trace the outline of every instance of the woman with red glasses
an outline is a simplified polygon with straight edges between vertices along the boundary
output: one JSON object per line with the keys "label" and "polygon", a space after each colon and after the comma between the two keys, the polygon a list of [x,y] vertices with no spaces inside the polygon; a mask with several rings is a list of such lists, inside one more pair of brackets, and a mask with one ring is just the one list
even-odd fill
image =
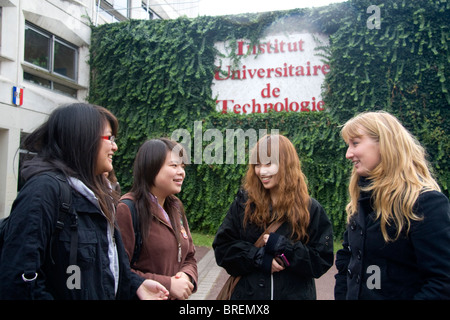
{"label": "woman with red glasses", "polygon": [[106,108],[82,103],[75,103],[55,109],[44,124],[27,136],[21,147],[33,154],[33,158],[23,162],[22,175],[26,182],[14,202],[10,216],[2,229],[0,240],[0,299],[64,299],[68,300],[83,299],[167,299],[168,291],[158,282],[144,279],[131,272],[120,234],[115,227],[115,206],[118,201],[118,195],[113,193],[104,173],[113,170],[112,158],[117,149],[114,139],[118,129],[117,119]]}

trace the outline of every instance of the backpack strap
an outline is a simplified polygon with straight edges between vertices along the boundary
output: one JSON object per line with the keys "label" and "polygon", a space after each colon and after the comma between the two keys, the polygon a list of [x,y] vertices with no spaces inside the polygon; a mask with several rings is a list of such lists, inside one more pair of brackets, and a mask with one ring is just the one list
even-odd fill
{"label": "backpack strap", "polygon": [[69,214],[71,222],[70,227],[71,231],[70,246],[69,265],[77,265],[78,234],[78,216],[75,210],[72,205],[72,193],[71,188],[68,182],[65,177],[61,174],[56,172],[46,172],[42,174],[44,174],[53,178],[58,182],[59,188],[60,206],[58,214],[57,223],[56,221],[55,231],[52,235],[50,249],[50,256],[53,264],[55,262],[52,253],[53,242],[57,239],[57,235],[62,231],[65,225],[66,215]]}
{"label": "backpack strap", "polygon": [[130,266],[132,266],[138,261],[143,242],[140,231],[139,220],[137,214],[136,208],[134,204],[134,201],[130,199],[123,199],[119,202],[121,202],[127,205],[129,209],[131,214],[133,227],[135,236],[135,245],[133,255],[130,262]]}
{"label": "backpack strap", "polygon": [[1,258],[1,253],[3,245],[5,234],[6,229],[8,221],[9,221],[9,216],[6,217],[1,219],[0,220],[0,256]]}
{"label": "backpack strap", "polygon": [[[61,172],[45,172],[38,175],[46,175],[55,179],[58,184],[59,196],[59,207],[57,220],[55,228],[50,238],[49,245],[49,255],[52,263],[55,264],[53,257],[53,252],[54,241],[59,233],[64,227],[65,220],[68,213],[71,217],[71,233],[70,256],[70,265],[76,265],[77,261],[78,235],[78,217],[76,212],[72,205],[72,193],[71,188],[67,180]],[[35,262],[28,262],[24,268],[24,272],[22,274],[22,279],[26,284],[27,290],[29,294],[29,297],[34,298],[34,289],[36,285],[36,280],[38,276]],[[0,227],[0,252],[2,247],[5,229],[10,216],[1,220]]]}

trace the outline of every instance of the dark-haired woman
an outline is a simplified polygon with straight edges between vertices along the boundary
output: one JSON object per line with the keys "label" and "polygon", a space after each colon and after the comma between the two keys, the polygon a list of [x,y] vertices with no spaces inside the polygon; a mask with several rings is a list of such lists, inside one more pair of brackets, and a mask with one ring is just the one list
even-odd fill
{"label": "dark-haired woman", "polygon": [[[25,162],[21,172],[26,182],[15,201],[5,231],[0,258],[0,299],[130,299],[138,297],[142,299],[166,299],[168,292],[161,284],[141,278],[130,270],[119,232],[114,227],[115,204],[114,195],[103,173],[113,170],[112,157],[117,149],[114,139],[118,129],[117,119],[105,108],[82,103],[78,103],[56,108],[50,115],[49,119],[24,140],[22,148],[37,155]],[[61,218],[63,190],[69,190],[71,201],[64,197],[72,209]]]}
{"label": "dark-haired woman", "polygon": [[[121,199],[129,199],[133,201],[139,223],[139,229],[143,239],[138,260],[131,267],[138,274],[146,278],[156,280],[162,284],[169,290],[171,299],[186,299],[195,291],[198,278],[196,260],[194,256],[195,250],[182,203],[175,195],[180,192],[185,175],[183,155],[181,146],[175,142],[164,138],[147,140],[140,148],[135,158],[133,175],[134,179],[130,192],[124,195]],[[119,203],[117,210],[117,219],[123,238],[126,250],[131,262],[135,247],[135,233],[130,208],[126,203]]]}

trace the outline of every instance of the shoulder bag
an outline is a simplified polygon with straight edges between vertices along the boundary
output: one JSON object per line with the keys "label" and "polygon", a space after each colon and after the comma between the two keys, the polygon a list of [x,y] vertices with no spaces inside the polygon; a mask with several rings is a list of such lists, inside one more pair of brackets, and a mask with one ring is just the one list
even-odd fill
{"label": "shoulder bag", "polygon": [[[230,276],[225,283],[223,287],[216,298],[216,300],[230,300],[232,294],[235,287],[239,281],[241,277],[242,276]],[[270,234],[271,232],[275,232],[280,226],[283,223],[274,221],[267,228],[261,235],[257,240],[254,245],[259,248],[263,247],[265,243],[263,239],[265,233],[266,234]]]}

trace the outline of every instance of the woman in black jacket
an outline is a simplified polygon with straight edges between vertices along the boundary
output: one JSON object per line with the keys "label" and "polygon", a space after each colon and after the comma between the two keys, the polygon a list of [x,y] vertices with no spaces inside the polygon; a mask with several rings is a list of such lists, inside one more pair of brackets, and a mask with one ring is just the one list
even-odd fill
{"label": "woman in black jacket", "polygon": [[[316,299],[316,294],[314,278],[318,278],[332,266],[333,256],[332,226],[323,209],[317,201],[309,197],[305,180],[297,153],[293,145],[286,137],[279,135],[270,135],[262,138],[253,149],[248,170],[245,178],[244,189],[239,191],[216,235],[213,246],[217,263],[226,269],[229,274],[241,277],[234,290],[231,299],[279,300],[284,299]],[[265,246],[259,248],[253,245],[269,225],[274,222],[281,224],[275,232],[264,235]]]}
{"label": "woman in black jacket", "polygon": [[[168,292],[163,286],[154,281],[144,279],[131,272],[120,236],[114,226],[115,203],[117,203],[117,195],[113,194],[103,173],[112,171],[112,157],[117,148],[113,137],[117,134],[118,123],[116,118],[107,110],[101,107],[81,103],[77,103],[57,108],[53,111],[48,120],[25,139],[22,148],[37,154],[34,158],[24,163],[22,173],[26,182],[15,201],[5,231],[0,259],[0,299],[130,299],[138,297],[142,299],[166,299]],[[64,225],[60,231],[55,230],[61,210],[61,195],[62,185],[47,172],[54,172],[63,183],[71,186],[71,206],[76,212],[68,212],[62,221]]]}
{"label": "woman in black jacket", "polygon": [[385,112],[368,112],[359,115],[347,122],[342,129],[342,135],[348,146],[346,157],[353,162],[354,166],[349,186],[350,202],[347,206],[348,226],[344,234],[343,248],[337,252],[336,263],[338,271],[336,276],[335,299],[450,299],[450,207],[448,199],[440,191],[439,187],[431,175],[425,159],[425,152],[418,142],[399,122],[395,117]]}

